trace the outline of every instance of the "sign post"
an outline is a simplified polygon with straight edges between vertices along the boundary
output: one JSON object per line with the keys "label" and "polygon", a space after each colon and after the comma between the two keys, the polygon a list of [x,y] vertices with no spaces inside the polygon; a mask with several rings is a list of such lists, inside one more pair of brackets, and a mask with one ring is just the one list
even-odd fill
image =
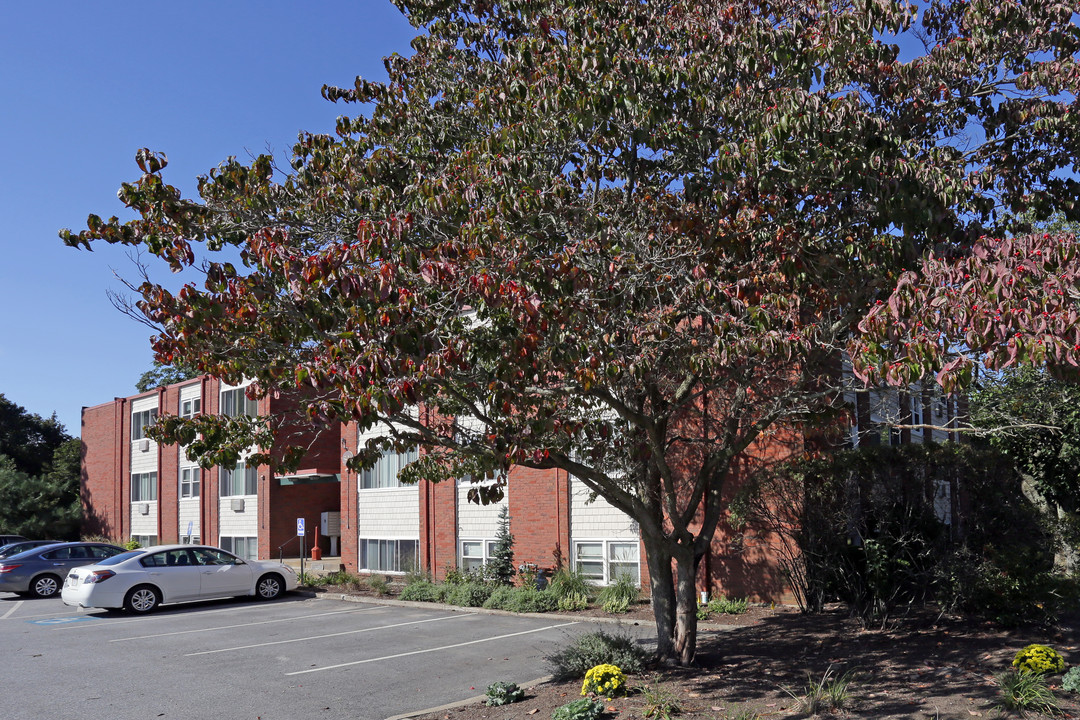
{"label": "sign post", "polygon": [[304,575],[304,561],[306,548],[305,547],[305,518],[297,518],[296,522],[297,536],[301,538],[300,572],[302,578]]}

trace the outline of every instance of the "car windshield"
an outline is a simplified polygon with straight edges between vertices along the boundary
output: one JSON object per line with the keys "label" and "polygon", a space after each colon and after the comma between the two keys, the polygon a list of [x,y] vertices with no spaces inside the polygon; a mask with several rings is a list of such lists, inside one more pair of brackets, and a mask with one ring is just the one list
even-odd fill
{"label": "car windshield", "polygon": [[15,554],[5,558],[5,560],[28,559],[48,550],[56,545],[43,545],[45,546],[40,546],[27,550],[21,550]]}
{"label": "car windshield", "polygon": [[98,565],[114,565],[143,554],[144,550],[135,550],[121,553],[105,559],[100,560],[94,564]]}

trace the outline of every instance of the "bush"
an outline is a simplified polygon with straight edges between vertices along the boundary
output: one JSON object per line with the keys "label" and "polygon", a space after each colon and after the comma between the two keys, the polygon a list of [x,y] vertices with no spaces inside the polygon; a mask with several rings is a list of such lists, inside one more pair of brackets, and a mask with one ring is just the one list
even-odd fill
{"label": "bush", "polygon": [[516,683],[499,681],[488,686],[485,693],[487,697],[486,704],[489,706],[499,706],[513,703],[522,700],[525,696],[524,691],[520,689]]}
{"label": "bush", "polygon": [[423,602],[444,602],[446,591],[445,586],[438,585],[426,579],[423,579],[407,584],[398,597],[403,600]]}
{"label": "bush", "polygon": [[582,593],[572,592],[559,597],[549,588],[549,592],[554,596],[558,597],[557,602],[557,609],[561,611],[574,611],[583,610],[588,607],[588,597]]}
{"label": "bush", "polygon": [[1064,668],[1064,660],[1058,652],[1049,646],[1038,644],[1031,644],[1019,651],[1012,662],[1012,667],[1018,671],[1042,675],[1060,673]]}
{"label": "bush", "polygon": [[604,713],[604,706],[602,702],[585,697],[568,703],[556,709],[552,714],[552,720],[596,720]]}
{"label": "bush", "polygon": [[518,588],[502,585],[495,587],[491,594],[483,604],[483,608],[493,609],[510,610],[513,603],[512,600]]}
{"label": "bush", "polygon": [[1073,693],[1080,692],[1080,667],[1073,667],[1062,677],[1062,687],[1065,691]]}
{"label": "bush", "polygon": [[454,605],[464,607],[482,607],[493,592],[493,588],[487,584],[475,582],[467,582],[462,584],[451,585],[446,595],[445,602]]}
{"label": "bush", "polygon": [[589,669],[586,673],[581,692],[582,695],[595,694],[610,699],[624,689],[626,681],[625,673],[618,667],[611,664],[602,664]]}
{"label": "bush", "polygon": [[1046,684],[1045,676],[1041,674],[1010,670],[998,676],[997,679],[1002,700],[1002,707],[1007,710],[1023,713],[1031,711],[1051,715],[1057,713],[1059,709],[1055,698],[1052,692]]}
{"label": "bush", "polygon": [[366,579],[366,583],[370,590],[381,596],[388,595],[389,593],[389,584],[385,576],[379,575],[372,575]]}
{"label": "bush", "polygon": [[635,603],[639,596],[639,589],[633,579],[628,575],[623,574],[618,576],[613,584],[601,588],[597,596],[597,602],[605,612],[616,613],[626,612],[631,604]]}
{"label": "bush", "polygon": [[647,655],[645,651],[626,635],[611,635],[601,630],[579,636],[566,647],[545,658],[554,677],[559,680],[583,677],[588,670],[598,665],[609,664],[617,666],[627,673],[639,673],[643,669]]}
{"label": "bush", "polygon": [[548,582],[548,590],[560,599],[575,595],[584,596],[587,600],[594,588],[588,581],[581,572],[560,567],[552,576]]}
{"label": "bush", "polygon": [[545,590],[540,590],[534,587],[520,587],[514,589],[509,605],[506,609],[518,613],[542,613],[554,611],[558,605],[555,597]]}
{"label": "bush", "polygon": [[748,610],[749,604],[748,600],[744,599],[738,599],[718,598],[710,601],[707,606],[710,613],[715,614],[740,614],[744,613]]}

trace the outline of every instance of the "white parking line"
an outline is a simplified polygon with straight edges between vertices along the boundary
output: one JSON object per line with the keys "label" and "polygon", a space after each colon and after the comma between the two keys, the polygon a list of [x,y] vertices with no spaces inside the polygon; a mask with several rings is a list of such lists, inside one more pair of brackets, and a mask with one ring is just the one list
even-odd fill
{"label": "white parking line", "polygon": [[286,673],[289,676],[318,672],[356,665],[382,661],[461,647],[528,634],[579,624],[578,620],[535,629],[475,640],[426,649],[418,650],[362,660]]}
{"label": "white parking line", "polygon": [[185,657],[197,656],[248,649],[283,644],[308,641],[376,631],[412,625],[466,617],[475,617],[477,613],[459,613],[452,615],[422,620],[405,622],[341,632],[293,639],[267,642],[263,643],[189,653]]}
{"label": "white parking line", "polygon": [[13,606],[2,616],[0,616],[0,619],[6,619],[14,613],[25,601],[20,600],[15,602]]}
{"label": "white parking line", "polygon": [[[199,617],[214,614],[264,610],[272,609],[275,605],[252,604],[251,603],[210,610],[204,609],[198,610]],[[108,620],[110,626],[121,624],[152,622],[156,621],[153,615],[145,615],[126,619]],[[179,609],[185,607],[183,604],[174,606],[166,606],[164,610]],[[56,630],[76,628],[80,625],[74,625],[57,627]],[[85,612],[87,609],[79,609],[72,607],[69,612]],[[97,615],[103,619],[107,616],[102,612]]]}
{"label": "white parking line", "polygon": [[209,627],[163,633],[112,639],[112,643],[148,639],[194,633],[209,632],[218,630],[229,629],[284,622],[342,614],[351,614],[386,609],[382,607],[372,607],[359,609],[337,611],[268,620],[258,621],[222,626]]}

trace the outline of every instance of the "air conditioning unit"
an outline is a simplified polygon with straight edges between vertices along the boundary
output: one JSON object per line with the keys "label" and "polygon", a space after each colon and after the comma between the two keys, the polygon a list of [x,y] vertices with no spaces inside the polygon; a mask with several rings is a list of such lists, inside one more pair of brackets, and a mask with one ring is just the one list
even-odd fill
{"label": "air conditioning unit", "polygon": [[142,439],[139,444],[139,448],[141,452],[148,452],[150,448],[150,443],[149,439]]}
{"label": "air conditioning unit", "polygon": [[141,515],[149,515],[149,503],[140,503],[137,507],[138,513]]}
{"label": "air conditioning unit", "polygon": [[235,512],[243,512],[245,509],[245,498],[235,498],[231,500],[231,510]]}

